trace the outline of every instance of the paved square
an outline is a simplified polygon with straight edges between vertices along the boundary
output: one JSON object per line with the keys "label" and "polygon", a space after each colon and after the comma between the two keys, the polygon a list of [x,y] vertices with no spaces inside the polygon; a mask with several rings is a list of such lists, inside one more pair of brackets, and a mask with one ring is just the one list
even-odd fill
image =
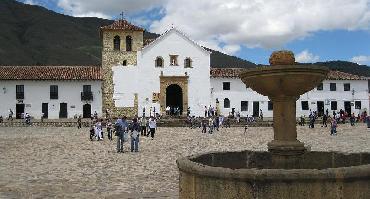
{"label": "paved square", "polygon": [[[100,198],[176,198],[178,190],[178,170],[175,162],[178,157],[211,151],[235,150],[267,150],[267,142],[272,140],[273,134],[272,128],[259,127],[251,128],[244,135],[244,128],[235,128],[223,129],[213,134],[202,134],[200,129],[178,128],[158,128],[155,139],[140,137],[140,153],[129,153],[128,143],[125,143],[125,153],[117,154],[115,149],[116,141],[88,141],[89,133],[87,128],[81,129],[74,128],[18,127],[9,128],[1,127],[0,132],[0,198],[49,198],[53,197]],[[318,126],[314,129],[306,127],[298,127],[298,139],[311,146],[311,150],[355,152],[370,152],[370,132],[363,123],[353,127],[347,125],[339,125],[337,136],[329,136],[329,129]]]}

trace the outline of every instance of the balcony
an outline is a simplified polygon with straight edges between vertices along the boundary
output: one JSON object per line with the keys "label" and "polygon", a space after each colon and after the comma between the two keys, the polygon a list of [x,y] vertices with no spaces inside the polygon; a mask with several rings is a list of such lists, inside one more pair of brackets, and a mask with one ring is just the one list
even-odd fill
{"label": "balcony", "polygon": [[24,92],[16,92],[16,99],[19,100],[23,100],[24,98]]}
{"label": "balcony", "polygon": [[81,101],[93,101],[93,93],[91,92],[81,92]]}

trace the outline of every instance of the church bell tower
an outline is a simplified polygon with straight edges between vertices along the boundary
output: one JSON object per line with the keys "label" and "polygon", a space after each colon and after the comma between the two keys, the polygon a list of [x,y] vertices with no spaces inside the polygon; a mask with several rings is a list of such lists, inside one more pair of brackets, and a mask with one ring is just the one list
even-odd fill
{"label": "church bell tower", "polygon": [[129,66],[137,66],[137,51],[143,47],[143,35],[144,29],[140,27],[133,25],[126,20],[122,19],[114,22],[114,23],[100,28],[100,34],[102,38],[102,74],[103,80],[102,87],[102,91],[103,115],[108,108],[112,116],[132,116],[137,115],[137,104],[138,106],[137,94],[135,97],[134,107],[130,107],[126,108],[115,107],[115,103],[113,97],[114,91],[113,76],[112,67],[120,65],[124,67]]}

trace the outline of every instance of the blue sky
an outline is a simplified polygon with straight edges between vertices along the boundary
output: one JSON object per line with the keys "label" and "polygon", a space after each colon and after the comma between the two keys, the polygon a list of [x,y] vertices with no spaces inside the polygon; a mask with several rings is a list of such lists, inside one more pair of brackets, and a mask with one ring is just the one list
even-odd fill
{"label": "blue sky", "polygon": [[355,1],[347,0],[293,0],[289,1],[267,0],[263,2],[255,0],[230,0],[226,2],[222,0],[175,0],[88,0],[19,0],[24,3],[40,5],[56,12],[79,17],[90,16],[112,19],[117,19],[121,11],[125,12],[125,17],[134,23],[143,27],[152,32],[162,33],[173,24],[194,40],[200,44],[260,64],[267,64],[269,56],[273,50],[288,49],[295,53],[298,62],[310,62],[336,60],[352,61],[361,64],[370,65],[370,0],[359,0]]}

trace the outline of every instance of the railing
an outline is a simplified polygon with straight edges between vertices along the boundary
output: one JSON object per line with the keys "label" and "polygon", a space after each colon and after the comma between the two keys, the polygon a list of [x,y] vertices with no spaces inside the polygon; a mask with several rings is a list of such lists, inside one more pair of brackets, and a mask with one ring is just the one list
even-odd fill
{"label": "railing", "polygon": [[81,92],[81,100],[84,101],[93,101],[93,93],[91,92]]}
{"label": "railing", "polygon": [[24,99],[24,92],[16,92],[16,99]]}

